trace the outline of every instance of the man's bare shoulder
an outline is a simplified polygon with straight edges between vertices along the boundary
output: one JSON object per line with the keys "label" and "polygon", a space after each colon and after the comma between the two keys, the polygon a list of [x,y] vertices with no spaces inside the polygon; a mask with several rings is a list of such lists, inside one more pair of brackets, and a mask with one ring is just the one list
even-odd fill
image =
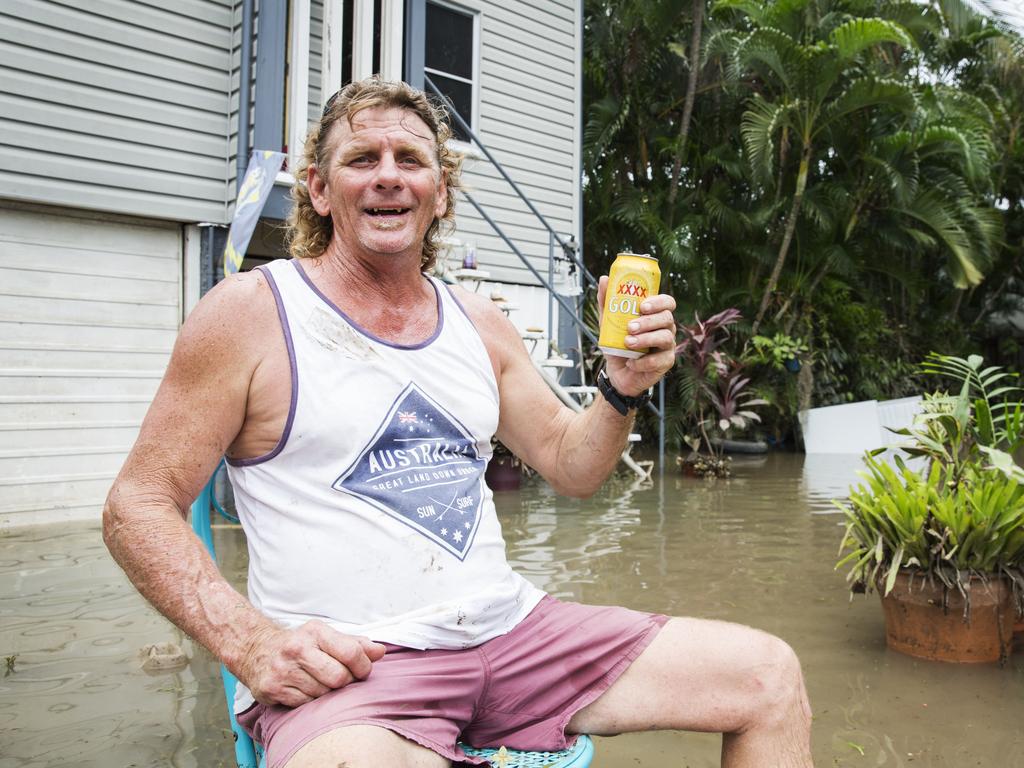
{"label": "man's bare shoulder", "polygon": [[275,299],[267,277],[257,270],[227,277],[212,288],[200,301],[185,320],[177,344],[179,351],[203,354],[213,352],[237,362],[246,357],[257,356],[267,333],[273,331],[278,324]]}
{"label": "man's bare shoulder", "polygon": [[226,321],[231,324],[223,330],[244,328],[247,322],[261,322],[269,318],[273,322],[276,318],[276,306],[273,293],[266,276],[257,269],[249,272],[232,275],[217,283],[198,303],[186,320],[183,332],[190,325],[201,327]]}
{"label": "man's bare shoulder", "polygon": [[452,293],[463,306],[485,345],[500,385],[506,372],[528,363],[529,358],[519,332],[508,318],[493,301],[486,297],[466,290],[458,286],[453,286]]}
{"label": "man's bare shoulder", "polygon": [[489,337],[506,335],[510,332],[514,334],[514,328],[498,307],[495,302],[484,296],[467,290],[458,285],[450,287],[452,294],[461,304],[472,321],[486,341]]}

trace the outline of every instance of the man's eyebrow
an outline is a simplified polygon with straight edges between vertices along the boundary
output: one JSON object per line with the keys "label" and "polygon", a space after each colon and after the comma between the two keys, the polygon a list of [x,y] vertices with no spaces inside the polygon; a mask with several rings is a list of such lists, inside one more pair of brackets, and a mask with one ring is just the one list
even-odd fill
{"label": "man's eyebrow", "polygon": [[374,149],[369,144],[365,144],[361,142],[352,142],[342,146],[339,153],[341,157],[350,157],[355,155],[374,153]]}
{"label": "man's eyebrow", "polygon": [[[361,142],[354,142],[342,147],[339,152],[339,160],[346,160],[359,155],[368,154],[375,155],[378,151],[375,144]],[[412,155],[421,160],[431,162],[434,157],[432,152],[416,143],[404,141],[395,145],[395,154]]]}
{"label": "man's eyebrow", "polygon": [[414,155],[420,159],[426,160],[430,160],[433,158],[433,154],[418,144],[410,142],[401,142],[396,147],[396,153],[404,153]]}

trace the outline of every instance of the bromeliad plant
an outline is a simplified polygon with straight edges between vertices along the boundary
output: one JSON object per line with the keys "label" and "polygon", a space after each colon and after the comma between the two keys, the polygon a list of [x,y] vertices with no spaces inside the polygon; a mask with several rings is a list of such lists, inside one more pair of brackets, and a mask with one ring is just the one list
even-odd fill
{"label": "bromeliad plant", "polygon": [[908,465],[901,457],[894,458],[895,468],[871,453],[865,457],[867,472],[862,474],[867,484],[852,488],[848,505],[839,504],[848,522],[840,551],[848,551],[836,567],[849,566],[847,577],[854,589],[878,587],[888,596],[901,570],[913,570],[963,594],[969,611],[969,580],[1005,577],[1011,580],[1019,614],[1024,608],[1024,473],[1014,462],[1012,454],[1024,445],[1024,392],[1011,383],[1015,376],[997,367],[984,368],[982,357],[957,358],[933,354],[921,365],[924,372],[955,380],[960,391],[955,396],[940,391],[924,396],[923,409],[912,427],[895,432],[909,439],[900,448],[925,465],[921,470]]}
{"label": "bromeliad plant", "polygon": [[[723,345],[732,337],[728,329],[742,317],[737,309],[727,309],[703,320],[696,314],[694,324],[680,326],[682,340],[675,349],[680,369],[679,403],[684,404],[682,425],[683,440],[691,449],[692,455],[679,463],[691,463],[701,474],[723,476],[728,474],[727,464],[722,460],[721,442],[711,437],[728,438],[733,430],[742,430],[761,417],[750,408],[767,403],[747,390],[750,379],[745,373],[744,365],[726,352]],[[699,460],[698,454],[703,446],[710,455],[710,460]]]}

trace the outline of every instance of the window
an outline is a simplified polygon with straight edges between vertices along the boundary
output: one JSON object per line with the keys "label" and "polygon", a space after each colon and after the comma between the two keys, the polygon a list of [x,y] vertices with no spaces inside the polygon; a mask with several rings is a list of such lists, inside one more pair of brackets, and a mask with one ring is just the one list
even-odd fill
{"label": "window", "polygon": [[[438,88],[451,101],[462,118],[476,131],[477,127],[476,92],[477,87],[476,56],[477,15],[437,2],[426,2],[424,61],[425,72]],[[471,140],[469,135],[452,120],[456,140],[467,142]]]}

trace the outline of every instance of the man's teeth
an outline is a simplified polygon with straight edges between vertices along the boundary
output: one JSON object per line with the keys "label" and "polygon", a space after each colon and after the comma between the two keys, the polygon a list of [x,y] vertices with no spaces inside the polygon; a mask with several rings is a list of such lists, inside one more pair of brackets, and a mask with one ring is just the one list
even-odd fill
{"label": "man's teeth", "polygon": [[376,215],[399,214],[403,213],[408,209],[396,208],[369,208],[369,214]]}

